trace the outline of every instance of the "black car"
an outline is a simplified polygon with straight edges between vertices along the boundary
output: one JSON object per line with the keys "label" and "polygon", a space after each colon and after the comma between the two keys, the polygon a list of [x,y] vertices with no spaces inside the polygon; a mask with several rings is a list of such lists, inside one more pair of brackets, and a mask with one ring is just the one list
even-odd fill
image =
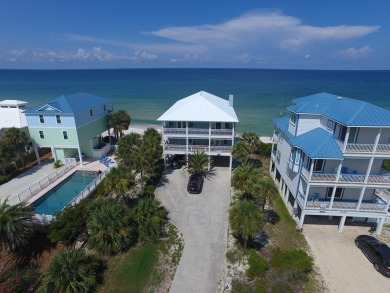
{"label": "black car", "polygon": [[362,251],[373,264],[375,269],[379,272],[388,277],[390,277],[390,247],[378,240],[374,237],[366,235],[360,235],[355,239],[355,243],[357,247],[361,249]]}
{"label": "black car", "polygon": [[201,193],[203,185],[203,177],[199,175],[191,175],[188,182],[187,187],[187,191],[190,193]]}

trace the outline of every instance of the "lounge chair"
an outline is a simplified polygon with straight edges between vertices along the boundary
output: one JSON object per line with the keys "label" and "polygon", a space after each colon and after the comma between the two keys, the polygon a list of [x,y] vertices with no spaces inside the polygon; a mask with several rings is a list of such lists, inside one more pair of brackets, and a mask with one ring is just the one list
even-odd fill
{"label": "lounge chair", "polygon": [[312,198],[311,196],[310,201],[314,202],[318,202],[318,200],[320,196],[320,194],[316,192],[314,194],[313,192]]}

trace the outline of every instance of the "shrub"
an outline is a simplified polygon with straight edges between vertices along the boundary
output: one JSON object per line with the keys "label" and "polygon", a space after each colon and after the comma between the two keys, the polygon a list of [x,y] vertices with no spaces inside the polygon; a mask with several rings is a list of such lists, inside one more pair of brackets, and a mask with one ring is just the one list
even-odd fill
{"label": "shrub", "polygon": [[85,226],[86,221],[88,214],[88,207],[91,201],[90,199],[85,199],[75,206],[67,206],[64,210],[57,213],[56,215],[56,219],[51,223],[50,228],[49,238],[53,243],[59,241],[65,241],[74,239],[78,234]]}
{"label": "shrub", "polygon": [[33,265],[28,265],[24,267],[14,266],[2,272],[0,276],[0,292],[13,292],[17,293],[28,292],[39,277],[39,267],[35,264],[31,264]]}
{"label": "shrub", "polygon": [[242,253],[238,249],[234,249],[232,250],[228,250],[225,255],[229,263],[233,264],[241,260],[242,258]]}
{"label": "shrub", "polygon": [[9,179],[10,179],[8,175],[0,175],[0,185],[5,183],[9,181]]}
{"label": "shrub", "polygon": [[58,168],[62,166],[63,165],[61,160],[56,160],[54,164],[54,168]]}
{"label": "shrub", "polygon": [[388,170],[390,170],[390,160],[384,160],[383,163],[383,167]]}
{"label": "shrub", "polygon": [[271,264],[280,274],[284,274],[289,281],[296,280],[300,280],[307,281],[307,274],[311,272],[313,267],[313,258],[307,254],[304,250],[300,249],[295,249],[282,252],[280,249],[276,249],[273,254],[271,260]]}
{"label": "shrub", "polygon": [[268,265],[266,261],[262,256],[255,251],[255,250],[251,249],[249,252],[248,261],[249,267],[246,272],[247,278],[252,279],[256,277],[264,277],[268,268]]}

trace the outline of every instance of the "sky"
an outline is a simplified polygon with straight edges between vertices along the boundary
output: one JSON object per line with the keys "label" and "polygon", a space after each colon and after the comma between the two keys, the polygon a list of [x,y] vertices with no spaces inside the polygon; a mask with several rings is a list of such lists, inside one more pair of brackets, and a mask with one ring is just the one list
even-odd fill
{"label": "sky", "polygon": [[390,0],[382,0],[206,0],[187,1],[183,0],[65,0],[0,0],[0,68],[19,69],[63,69],[126,68],[255,68],[288,69],[385,70],[390,68]]}

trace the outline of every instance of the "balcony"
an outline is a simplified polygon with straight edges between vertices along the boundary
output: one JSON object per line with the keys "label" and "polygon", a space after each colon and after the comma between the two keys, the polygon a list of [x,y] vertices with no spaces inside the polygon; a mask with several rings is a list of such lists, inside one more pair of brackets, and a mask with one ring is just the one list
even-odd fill
{"label": "balcony", "polygon": [[[327,211],[347,211],[366,212],[385,213],[389,212],[386,210],[388,198],[384,195],[380,196],[376,195],[372,201],[364,201],[360,204],[360,208],[358,210],[358,201],[342,200],[334,200],[331,209],[330,206],[330,199],[325,200],[311,201],[308,200],[306,204],[305,210],[317,210],[324,213]],[[297,199],[299,203],[302,208],[304,207],[304,196],[299,192]]]}
{"label": "balcony", "polygon": [[[188,128],[188,135],[206,136],[210,136],[209,135],[211,131],[211,136],[232,136],[233,134],[233,130],[231,129],[218,129],[200,128]],[[181,136],[186,135],[186,128],[165,128],[165,126],[163,131],[164,135],[179,135]]]}
{"label": "balcony", "polygon": [[[345,154],[389,154],[390,156],[390,144],[378,144],[376,149],[374,153],[374,144],[353,143],[347,143],[346,147]],[[341,150],[343,150],[343,142],[337,140],[337,142]]]}
{"label": "balcony", "polygon": [[[232,146],[215,146],[211,145],[210,148],[210,152],[221,153],[230,153],[232,149]],[[168,151],[177,151],[186,152],[187,150],[187,149],[186,145],[180,145],[166,144],[165,146],[165,150]],[[189,153],[197,151],[209,152],[209,146],[207,145],[188,145],[188,151]]]}
{"label": "balcony", "polygon": [[[345,184],[364,184],[367,176],[362,174],[340,174],[338,182]],[[313,173],[311,178],[310,183],[333,183],[336,181],[337,175],[336,173]],[[390,174],[380,175],[374,175],[368,175],[367,184],[376,185],[390,185]],[[302,171],[303,177],[309,182],[309,170],[303,166]]]}

